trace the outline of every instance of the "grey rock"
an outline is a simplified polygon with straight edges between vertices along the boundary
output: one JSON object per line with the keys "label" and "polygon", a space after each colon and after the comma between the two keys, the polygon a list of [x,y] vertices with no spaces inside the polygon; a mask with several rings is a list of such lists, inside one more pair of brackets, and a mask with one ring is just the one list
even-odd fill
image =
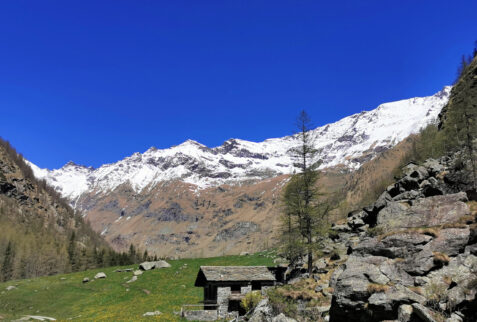
{"label": "grey rock", "polygon": [[469,239],[469,234],[470,232],[468,228],[451,228],[447,229],[442,229],[437,237],[424,247],[436,252],[441,252],[451,256],[455,256],[464,251]]}
{"label": "grey rock", "polygon": [[477,256],[477,244],[472,244],[474,245],[467,246],[465,249],[465,253],[475,255]]}
{"label": "grey rock", "polygon": [[425,244],[432,240],[432,237],[426,235],[414,233],[398,233],[386,237],[380,241],[376,238],[363,239],[360,243],[353,248],[353,254],[358,255],[365,255],[367,254],[377,256],[382,256],[390,258],[402,258],[407,257],[422,250]]}
{"label": "grey rock", "polygon": [[331,227],[332,230],[338,232],[351,232],[352,228],[347,225],[343,225],[345,224],[341,225],[335,225]]}
{"label": "grey rock", "polygon": [[400,228],[423,227],[435,226],[447,223],[456,223],[463,215],[468,215],[470,211],[468,205],[464,203],[467,199],[466,193],[457,193],[448,195],[436,196],[419,199],[414,202],[412,206],[403,202],[391,202],[383,209],[379,213],[377,219],[377,224],[388,229]]}
{"label": "grey rock", "polygon": [[450,317],[446,319],[446,322],[463,322],[462,316],[461,318],[458,314],[452,313]]}
{"label": "grey rock", "polygon": [[463,288],[459,286],[455,286],[446,292],[447,300],[448,303],[452,303],[453,306],[459,305],[466,300],[466,290]]}
{"label": "grey rock", "polygon": [[417,286],[422,286],[427,284],[431,281],[430,280],[428,277],[422,276],[416,276],[414,279],[416,287]]}
{"label": "grey rock", "polygon": [[393,201],[408,200],[413,200],[419,197],[420,195],[421,194],[417,191],[413,190],[411,191],[406,191],[402,193],[397,195],[398,196],[393,197]]}
{"label": "grey rock", "polygon": [[410,177],[419,180],[423,180],[429,177],[429,173],[427,167],[414,164],[409,164],[402,169],[403,173],[406,177]]}
{"label": "grey rock", "polygon": [[83,277],[82,283],[87,283],[91,280],[89,278],[85,277],[84,279]]}
{"label": "grey rock", "polygon": [[414,278],[405,271],[391,260],[384,261],[379,267],[380,271],[393,283],[397,284],[397,283],[401,284],[405,286],[414,286]]}
{"label": "grey rock", "polygon": [[51,317],[42,316],[32,315],[27,315],[15,321],[29,321],[33,320],[40,321],[56,321],[56,319]]}
{"label": "grey rock", "polygon": [[387,206],[388,203],[392,201],[392,198],[390,194],[386,191],[380,195],[374,205],[374,208],[378,211],[382,209]]}
{"label": "grey rock", "polygon": [[412,275],[424,275],[428,272],[435,267],[434,258],[432,251],[427,249],[416,254],[412,257],[407,259],[402,263],[398,263],[399,266],[408,273]]}
{"label": "grey rock", "polygon": [[134,276],[138,276],[143,274],[143,271],[141,270],[135,270],[133,273]]}
{"label": "grey rock", "polygon": [[[390,280],[379,270],[378,266],[388,259],[384,257],[373,256],[361,257],[351,255],[348,259],[341,274],[337,277],[333,277],[337,282],[331,281],[330,284],[334,289],[332,304],[332,308],[330,312],[332,321],[336,320],[340,321],[351,317],[356,318],[356,322],[361,318],[357,318],[356,310],[365,314],[364,305],[370,295],[369,284],[373,283],[380,284],[387,284]],[[366,316],[361,317],[365,320]]]}
{"label": "grey rock", "polygon": [[151,312],[147,312],[143,314],[144,317],[155,316],[157,316],[163,314],[159,311],[155,311]]}
{"label": "grey rock", "polygon": [[296,320],[292,318],[287,317],[282,313],[279,314],[279,315],[272,318],[272,322],[296,322]]}
{"label": "grey rock", "polygon": [[14,286],[9,286],[5,288],[7,289],[5,290],[10,291],[18,288]]}
{"label": "grey rock", "polygon": [[131,279],[126,282],[127,283],[131,283],[135,282],[138,278],[137,276],[133,276]]}
{"label": "grey rock", "polygon": [[417,190],[419,189],[419,179],[414,177],[409,176],[411,175],[406,175],[406,176],[402,178],[399,182],[400,186],[404,188],[406,191]]}
{"label": "grey rock", "polygon": [[346,266],[344,265],[340,265],[339,267],[334,270],[329,282],[330,285],[333,289],[336,288],[336,284],[338,279],[345,269]]}
{"label": "grey rock", "polygon": [[477,242],[477,226],[473,226],[470,230],[469,240],[469,244],[476,244]]}
{"label": "grey rock", "polygon": [[139,268],[144,271],[161,268],[168,268],[172,266],[164,260],[159,260],[161,261],[144,262],[139,265]]}
{"label": "grey rock", "polygon": [[401,322],[410,322],[413,311],[413,309],[411,305],[405,304],[403,304],[399,306],[398,311],[398,321]]}
{"label": "grey rock", "polygon": [[423,322],[436,322],[436,321],[432,316],[427,308],[422,305],[418,303],[414,303],[413,305],[412,303],[413,311]]}
{"label": "grey rock", "polygon": [[323,258],[321,258],[316,261],[315,260],[314,267],[316,267],[318,269],[325,269],[327,267],[327,263],[325,259]]}
{"label": "grey rock", "polygon": [[384,228],[388,229],[398,227],[402,227],[403,224],[405,224],[402,220],[408,218],[406,217],[411,215],[410,211],[410,207],[411,207],[408,203],[404,202],[389,202],[385,208],[380,211],[377,218],[377,222],[378,226],[386,227]]}
{"label": "grey rock", "polygon": [[96,274],[94,278],[97,279],[103,279],[107,277],[107,276],[104,272],[100,272]]}
{"label": "grey rock", "polygon": [[268,299],[262,299],[255,308],[250,316],[249,321],[254,322],[267,322],[272,321],[272,309],[268,301]]}
{"label": "grey rock", "polygon": [[398,307],[403,304],[422,303],[426,302],[426,298],[415,293],[411,291],[405,287],[399,284],[395,285],[385,292],[381,292],[372,294],[368,299],[369,307],[373,312],[373,316],[378,316],[380,320],[386,320],[395,319],[398,315]]}
{"label": "grey rock", "polygon": [[427,169],[430,176],[434,176],[445,170],[445,166],[434,159],[427,159],[423,164],[423,166]]}

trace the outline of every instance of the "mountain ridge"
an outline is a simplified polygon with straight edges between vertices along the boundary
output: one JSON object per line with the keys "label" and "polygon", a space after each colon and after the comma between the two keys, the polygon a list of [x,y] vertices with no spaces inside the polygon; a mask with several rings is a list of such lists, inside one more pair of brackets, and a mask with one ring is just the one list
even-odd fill
{"label": "mountain ridge", "polygon": [[[199,190],[224,184],[240,184],[246,181],[256,181],[285,174],[291,174],[296,169],[293,165],[293,160],[289,153],[296,143],[294,135],[277,138],[272,138],[259,142],[254,142],[233,138],[226,141],[221,145],[212,148],[190,139],[180,144],[164,149],[150,148],[143,153],[136,152],[130,156],[116,162],[105,164],[97,168],[79,165],[71,161],[61,168],[53,170],[42,169],[29,162],[37,178],[44,179],[72,203],[73,207],[82,194],[92,192],[107,193],[126,183],[130,185],[136,193],[153,187],[163,181],[178,180],[195,185]],[[374,110],[360,112],[312,130],[319,153],[317,158],[322,160],[321,169],[337,166],[341,166],[347,170],[356,170],[365,162],[391,147],[434,120],[447,102],[452,87],[447,86],[433,96],[419,97],[381,104]]]}

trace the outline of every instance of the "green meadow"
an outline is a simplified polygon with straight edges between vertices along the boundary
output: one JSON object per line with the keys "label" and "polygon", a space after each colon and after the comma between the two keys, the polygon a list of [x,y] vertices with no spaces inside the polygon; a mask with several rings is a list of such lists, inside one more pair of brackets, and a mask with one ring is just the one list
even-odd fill
{"label": "green meadow", "polygon": [[[101,321],[144,321],[148,320],[173,321],[181,321],[180,317],[173,312],[180,311],[182,304],[198,304],[203,298],[202,289],[193,286],[200,265],[273,265],[274,254],[270,252],[262,252],[246,256],[229,256],[210,258],[173,260],[168,261],[172,267],[148,271],[139,276],[137,281],[130,283],[125,283],[133,277],[132,272],[113,272],[119,268],[137,268],[138,265],[97,269],[81,272],[44,277],[26,280],[19,280],[0,283],[0,319],[9,320],[22,318],[27,315],[36,315],[52,317],[58,320]],[[161,311],[162,315],[151,317],[142,317],[145,312]],[[106,279],[93,280],[97,272],[103,272],[107,275]],[[82,280],[86,277],[90,278],[90,282],[83,284]],[[14,290],[6,291],[7,286],[16,286]]]}

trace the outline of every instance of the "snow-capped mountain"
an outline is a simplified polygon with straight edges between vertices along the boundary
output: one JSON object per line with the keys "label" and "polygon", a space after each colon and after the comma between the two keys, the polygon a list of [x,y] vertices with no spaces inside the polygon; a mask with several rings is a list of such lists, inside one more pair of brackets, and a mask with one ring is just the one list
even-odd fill
{"label": "snow-capped mountain", "polygon": [[[299,144],[295,136],[269,139],[262,142],[253,142],[236,139],[228,140],[218,147],[210,148],[197,142],[189,140],[179,145],[163,150],[151,148],[143,153],[136,153],[118,162],[104,165],[96,169],[75,164],[71,162],[56,170],[41,169],[31,163],[35,175],[39,178],[44,179],[74,204],[83,193],[108,193],[123,184],[129,184],[137,194],[145,189],[150,189],[162,181],[178,180],[195,185],[200,189],[223,184],[235,184],[250,180],[257,180],[292,173],[294,169],[290,149]],[[350,169],[356,169],[379,153],[393,146],[411,134],[417,131],[434,120],[448,100],[451,88],[446,86],[443,90],[431,96],[414,98],[383,104],[370,111],[365,111],[342,119],[334,123],[319,127],[313,130],[315,145],[319,152],[317,157],[322,160],[321,168],[342,165]]]}

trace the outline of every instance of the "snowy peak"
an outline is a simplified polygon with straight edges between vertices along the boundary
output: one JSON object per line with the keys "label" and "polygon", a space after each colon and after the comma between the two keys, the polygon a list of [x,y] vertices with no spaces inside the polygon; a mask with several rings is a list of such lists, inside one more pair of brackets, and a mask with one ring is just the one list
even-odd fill
{"label": "snowy peak", "polygon": [[[295,171],[289,151],[299,143],[294,135],[288,137],[268,139],[262,142],[253,142],[237,139],[229,139],[220,146],[211,148],[192,140],[188,140],[178,145],[165,149],[159,149],[152,147],[142,154],[137,152],[115,163],[106,164],[96,169],[86,167],[70,162],[60,169],[54,170],[41,169],[32,164],[33,170],[36,176],[46,180],[73,203],[85,192],[107,193],[124,184],[129,184],[138,194],[144,189],[149,189],[164,181],[177,180],[196,185],[199,189],[224,184],[234,184],[249,180],[259,180],[283,174],[289,174]],[[436,119],[439,113],[448,100],[451,87],[447,87],[432,96],[415,98],[382,104],[373,110],[361,112],[342,119],[334,123],[319,127],[314,130],[315,146],[319,152],[318,158],[322,160],[321,168],[341,165],[353,170],[383,151],[390,148]]]}

